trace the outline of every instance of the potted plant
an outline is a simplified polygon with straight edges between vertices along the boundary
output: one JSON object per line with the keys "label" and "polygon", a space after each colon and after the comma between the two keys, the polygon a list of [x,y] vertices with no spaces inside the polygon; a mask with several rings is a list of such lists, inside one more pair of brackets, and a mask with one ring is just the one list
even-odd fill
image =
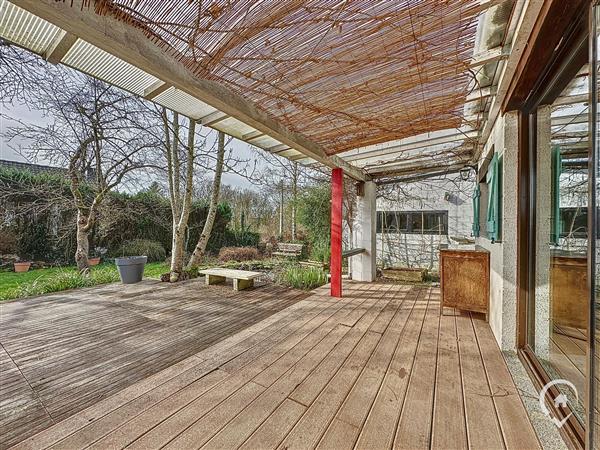
{"label": "potted plant", "polygon": [[106,253],[107,249],[102,247],[95,247],[93,252],[92,253],[90,258],[88,258],[88,262],[90,266],[95,266],[99,264],[100,264],[102,256]]}
{"label": "potted plant", "polygon": [[95,266],[99,264],[100,264],[101,258],[100,256],[93,256],[89,258],[88,257],[88,262],[89,266]]}
{"label": "potted plant", "polygon": [[147,261],[147,256],[126,256],[124,257],[119,257],[115,258],[115,263],[118,269],[121,280],[123,284],[131,284],[139,282],[142,280],[145,265]]}
{"label": "potted plant", "polygon": [[29,261],[20,261],[18,262],[14,262],[14,271],[18,273],[25,272],[29,270],[31,266],[31,262]]}

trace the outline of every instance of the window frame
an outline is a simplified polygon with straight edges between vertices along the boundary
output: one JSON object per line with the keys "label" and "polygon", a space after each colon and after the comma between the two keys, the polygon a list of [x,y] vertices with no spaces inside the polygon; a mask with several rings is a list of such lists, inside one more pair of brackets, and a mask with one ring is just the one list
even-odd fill
{"label": "window frame", "polygon": [[[448,236],[449,232],[449,219],[448,210],[411,210],[407,211],[385,210],[377,210],[376,234],[389,233],[397,233],[413,235],[433,235]],[[427,230],[423,228],[426,215],[442,216],[442,230]],[[395,226],[390,225],[384,229],[383,224],[383,217],[390,215],[395,218],[395,222],[398,222],[398,217],[405,217],[406,230],[399,229]],[[413,214],[421,216],[421,229],[415,231],[413,228],[413,221],[411,218]]]}

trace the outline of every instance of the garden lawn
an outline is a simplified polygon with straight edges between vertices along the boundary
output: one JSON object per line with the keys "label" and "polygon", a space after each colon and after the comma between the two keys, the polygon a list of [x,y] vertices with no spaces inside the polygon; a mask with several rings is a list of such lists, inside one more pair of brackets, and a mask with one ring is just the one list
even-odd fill
{"label": "garden lawn", "polygon": [[[8,272],[0,272],[0,300],[4,300],[45,294],[74,288],[94,286],[119,281],[118,270],[114,264],[106,263],[91,268],[91,273],[89,277],[84,277],[78,274],[74,266],[37,269],[22,273]],[[146,264],[144,274],[145,278],[158,278],[170,269],[167,264],[154,262]]]}

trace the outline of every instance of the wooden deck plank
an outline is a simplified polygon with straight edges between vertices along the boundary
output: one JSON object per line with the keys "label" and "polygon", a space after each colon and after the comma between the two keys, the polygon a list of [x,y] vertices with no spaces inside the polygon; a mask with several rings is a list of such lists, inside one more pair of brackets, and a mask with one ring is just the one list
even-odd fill
{"label": "wooden deck plank", "polygon": [[460,362],[459,358],[455,315],[443,315],[440,320],[440,328],[438,350],[438,358],[434,407],[431,447],[435,449],[466,449],[468,446],[462,387]]}
{"label": "wooden deck plank", "polygon": [[[269,389],[250,405],[237,417],[206,444],[206,448],[229,448],[238,447],[279,405],[292,390],[310,374],[313,370],[332,350],[335,345],[346,335],[350,328],[344,324],[346,318],[340,318],[339,323],[330,331],[331,325],[335,323],[321,325],[301,343],[313,346],[308,353],[299,345],[277,361],[279,363],[284,362],[283,368],[280,364],[274,364],[253,379]],[[370,324],[386,305],[386,299],[382,301],[371,302],[368,310],[364,311],[361,307],[354,309],[364,313],[358,322]],[[286,372],[285,369],[303,353],[303,357]],[[313,341],[321,339],[316,346]],[[362,301],[361,306],[367,303]]]}
{"label": "wooden deck plank", "polygon": [[334,420],[318,445],[323,448],[333,448],[338,443],[348,443],[341,447],[352,447],[356,440],[391,362],[400,338],[415,302],[416,297],[408,298],[405,294],[400,302],[392,301],[395,311],[388,309],[384,310],[377,319],[384,317],[388,322],[387,326],[382,326],[382,322],[377,321],[370,327],[370,331],[383,330],[383,336],[344,403],[336,415]]}
{"label": "wooden deck plank", "polygon": [[504,443],[491,393],[476,337],[470,317],[467,312],[467,315],[456,316],[460,361],[462,372],[462,381],[469,448],[504,448]]}
{"label": "wooden deck plank", "polygon": [[278,448],[286,449],[299,448],[314,448],[327,428],[361,371],[363,366],[382,336],[367,329],[353,351],[336,374],[331,379],[325,388],[310,406],[302,417]]}
{"label": "wooden deck plank", "polygon": [[439,312],[439,305],[429,302],[425,316],[407,391],[402,408],[402,412],[394,441],[394,448],[408,448],[413,449],[429,447],[430,443],[432,420],[433,398],[435,383],[438,337],[440,317]]}
{"label": "wooden deck plank", "polygon": [[[3,395],[4,404],[0,404],[0,421],[1,449],[16,443],[46,428],[54,421],[58,422],[203,350],[218,342],[277,313],[277,307],[284,308],[309,296],[303,292],[268,286],[238,294],[226,294],[227,289],[198,297],[203,285],[198,282],[181,284],[170,290],[156,288],[153,283],[151,292],[119,286],[109,289],[103,287],[65,292],[43,297],[3,303],[0,330],[0,342],[15,361],[27,382],[15,379]],[[35,396],[25,397],[20,393],[27,384],[35,390]],[[41,399],[50,416],[35,412]],[[244,298],[251,298],[254,303],[244,302]],[[18,410],[28,413],[19,416]],[[262,306],[268,301],[268,309]]]}
{"label": "wooden deck plank", "polygon": [[253,434],[240,446],[240,450],[261,450],[265,449],[276,448],[298,420],[305,413],[306,407],[298,403],[286,398],[273,414],[272,413]]}
{"label": "wooden deck plank", "polygon": [[[484,321],[473,319],[473,323],[482,358],[484,363],[498,417],[499,422],[507,449],[540,449],[541,447],[533,427],[528,419],[527,413],[504,360],[501,355],[500,351],[489,327]],[[514,422],[524,424],[518,427],[513,426]]]}
{"label": "wooden deck plank", "polygon": [[[149,422],[157,426],[170,415],[186,408],[190,411],[189,405],[195,402],[207,405],[213,404],[206,398],[219,399],[219,391],[207,393],[205,378],[193,383],[187,379],[184,387],[170,396],[173,387],[169,386],[158,392],[154,391],[148,396],[142,397],[133,405],[129,405],[105,417],[105,419],[87,427],[68,438],[72,442],[84,442],[88,445],[102,437],[112,432],[111,435],[99,441],[98,445],[112,446],[127,445],[146,432]],[[274,346],[285,344],[287,339],[313,319],[313,315],[304,313],[304,320],[297,320],[291,325],[282,328],[276,333],[271,335],[269,341],[263,341],[264,345],[258,345],[232,359],[242,359],[249,362],[254,361],[256,353],[250,358],[245,358],[248,353],[257,349],[263,354]],[[316,318],[333,313],[340,309],[333,305],[324,304],[322,308],[316,308]],[[210,360],[203,366],[204,370],[214,370],[216,364],[226,362],[226,358],[219,361]],[[230,375],[219,368],[212,377],[219,375],[220,382]],[[176,388],[181,380],[179,379],[174,382]],[[211,383],[209,389],[213,386],[217,383]],[[134,416],[130,411],[137,411]],[[240,387],[244,380],[240,380]],[[185,419],[178,417],[180,421]]]}
{"label": "wooden deck plank", "polygon": [[[220,371],[231,374],[223,369],[230,363],[234,362],[237,369],[234,374],[227,378],[227,383],[223,383],[204,395],[197,397],[184,394],[166,400],[156,405],[123,426],[99,442],[99,446],[116,446],[149,447],[165,445],[171,439],[191,425],[204,413],[208,413],[211,407],[218,405],[232,395],[254,376],[262,371],[299,342],[311,331],[315,324],[319,324],[338,314],[342,305],[338,304],[325,304],[323,309],[313,318],[305,317],[305,321],[299,322],[293,327],[287,327],[281,331],[287,333],[280,341],[272,340],[270,348],[257,347],[263,353],[251,352],[246,352],[228,363],[219,365]],[[148,428],[150,422],[154,427],[149,433],[144,433]]]}
{"label": "wooden deck plank", "polygon": [[[280,345],[275,347],[268,353],[257,359],[253,357],[247,360],[243,372],[237,363],[237,359],[232,361],[237,369],[221,392],[216,393],[220,401],[231,395],[246,382],[270,367],[290,352],[303,354],[297,351],[298,348],[307,350],[318,342],[311,334],[315,328],[330,330],[352,310],[364,303],[365,298],[359,298],[342,309],[343,303],[333,304],[328,310],[334,309],[329,315],[323,314],[308,323],[297,333]],[[202,416],[195,404],[191,403],[185,408],[170,417],[148,433],[140,437],[133,446],[141,448],[165,444],[179,433],[192,425]],[[196,403],[201,403],[202,407],[207,404],[206,399],[196,399]],[[163,407],[160,413],[164,413]]]}
{"label": "wooden deck plank", "polygon": [[[62,448],[204,448],[208,449],[327,448],[463,448],[515,448],[518,443],[536,449],[539,444],[488,324],[463,314],[439,316],[439,289],[420,286],[401,286],[389,283],[347,283],[343,299],[330,299],[326,286],[299,300],[278,288],[260,293],[260,289],[248,291],[249,297],[234,296],[202,302],[182,289],[177,291],[186,299],[174,299],[175,309],[153,294],[147,304],[132,290],[131,300],[124,303],[130,311],[167,323],[175,317],[187,325],[173,331],[180,334],[197,321],[212,323],[202,331],[208,337],[220,327],[226,330],[221,340],[180,360],[165,351],[184,344],[185,339],[158,333],[163,342],[146,352],[142,349],[136,360],[131,362],[100,354],[112,367],[76,387],[89,383],[95,389],[82,392],[84,396],[104,395],[108,397],[16,446],[21,449]],[[111,396],[101,380],[114,376],[117,383],[124,383],[129,372],[145,372],[151,359],[159,358],[167,367]],[[246,314],[255,317],[239,331],[222,317],[229,299],[247,303],[231,312],[240,323]],[[45,351],[56,349],[64,360],[52,369],[59,371],[77,344],[74,336],[67,337],[61,345],[45,345]],[[70,320],[64,306],[47,303],[61,318],[60,329],[83,328],[86,321]],[[123,341],[138,351],[148,333],[141,322]],[[93,349],[92,341],[102,336],[110,314],[103,310],[103,324],[82,339],[86,349]],[[80,367],[66,376],[76,383],[93,374]],[[39,384],[65,395],[66,385],[55,379]],[[36,415],[16,421],[21,431],[37,421]],[[53,332],[38,319],[31,327],[46,336]],[[16,394],[23,388],[11,378],[7,388]],[[271,306],[291,303],[285,310],[271,311]],[[23,358],[30,358],[36,346],[23,350]],[[51,405],[58,411],[63,402],[57,398]],[[34,360],[28,359],[29,370],[36,370]],[[274,300],[275,291],[286,300]],[[228,288],[210,287],[225,293]],[[111,304],[115,312],[124,309]],[[72,311],[82,310],[79,304]]]}
{"label": "wooden deck plank", "polygon": [[[204,445],[207,449],[220,448],[237,448],[264,422],[269,415],[275,411],[297,384],[307,376],[314,368],[333,348],[348,331],[348,327],[338,324],[334,329],[270,386],[258,398],[248,405],[241,405],[240,414],[206,442],[200,442],[196,437],[190,441]],[[195,423],[194,428],[203,428],[202,423]]]}
{"label": "wooden deck plank", "polygon": [[391,448],[396,428],[412,368],[425,313],[427,309],[428,299],[424,289],[419,292],[407,323],[397,346],[390,365],[381,386],[357,441],[356,448]]}

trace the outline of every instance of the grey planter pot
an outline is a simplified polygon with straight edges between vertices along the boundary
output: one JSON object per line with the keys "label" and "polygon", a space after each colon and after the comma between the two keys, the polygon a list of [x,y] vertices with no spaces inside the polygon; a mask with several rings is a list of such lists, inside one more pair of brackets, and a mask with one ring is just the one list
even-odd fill
{"label": "grey planter pot", "polygon": [[133,256],[131,257],[127,257],[115,258],[115,263],[118,269],[121,280],[123,284],[131,284],[139,282],[142,280],[145,265],[147,261],[147,256]]}

